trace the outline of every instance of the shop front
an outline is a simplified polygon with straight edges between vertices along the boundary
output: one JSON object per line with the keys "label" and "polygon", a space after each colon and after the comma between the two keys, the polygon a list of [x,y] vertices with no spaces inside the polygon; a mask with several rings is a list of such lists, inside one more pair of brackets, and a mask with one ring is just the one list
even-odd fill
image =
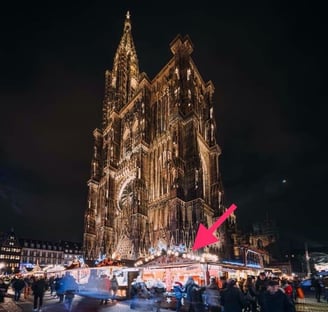
{"label": "shop front", "polygon": [[167,290],[170,291],[173,287],[174,282],[179,282],[184,285],[189,277],[192,277],[197,284],[203,286],[209,283],[210,276],[215,277],[219,279],[221,275],[222,269],[221,265],[214,263],[206,263],[190,259],[185,259],[181,257],[175,257],[161,256],[154,260],[139,266],[142,280],[146,283],[147,286],[157,281],[162,281],[165,285]]}
{"label": "shop front", "polygon": [[209,284],[210,277],[214,277],[217,281],[220,288],[222,285],[220,281],[224,279],[234,278],[238,280],[247,278],[247,276],[257,276],[261,270],[261,268],[256,268],[247,266],[214,262],[203,262],[196,260],[186,259],[179,257],[173,257],[161,256],[154,260],[139,266],[141,279],[146,283],[146,285],[151,287],[152,283],[159,281],[163,282],[165,284],[167,291],[170,291],[173,287],[174,282],[179,282],[184,285],[189,277],[192,277],[198,285],[203,286]]}

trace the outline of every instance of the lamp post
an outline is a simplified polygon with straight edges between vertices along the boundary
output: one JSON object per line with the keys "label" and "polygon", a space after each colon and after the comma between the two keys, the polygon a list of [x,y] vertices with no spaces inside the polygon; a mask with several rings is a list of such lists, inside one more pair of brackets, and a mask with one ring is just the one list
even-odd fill
{"label": "lamp post", "polygon": [[308,246],[306,241],[305,244],[305,257],[306,265],[307,277],[310,278],[311,276],[310,261],[310,259],[308,251]]}
{"label": "lamp post", "polygon": [[208,253],[203,253],[201,257],[200,262],[205,265],[205,279],[204,277],[205,286],[209,284],[209,263],[213,262],[217,262],[218,261],[218,257],[219,256]]}

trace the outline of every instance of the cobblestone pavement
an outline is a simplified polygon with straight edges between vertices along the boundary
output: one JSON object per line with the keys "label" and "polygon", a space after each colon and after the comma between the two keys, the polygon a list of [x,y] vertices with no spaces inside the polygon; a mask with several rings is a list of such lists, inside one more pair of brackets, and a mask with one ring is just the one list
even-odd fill
{"label": "cobblestone pavement", "polygon": [[328,304],[326,301],[318,302],[313,298],[306,297],[308,298],[305,298],[303,303],[300,303],[296,304],[296,311],[299,312],[328,312]]}
{"label": "cobblestone pavement", "polygon": [[[99,312],[141,312],[152,311],[150,304],[144,304],[133,310],[130,309],[130,306],[128,301],[117,302],[106,305],[99,305],[99,300],[81,298],[80,296],[75,296],[72,312],[82,312],[86,311]],[[32,297],[31,295],[27,300],[20,300],[17,304],[13,302],[12,297],[6,297],[4,303],[0,304],[0,312],[33,312]],[[320,302],[316,302],[315,298],[306,297],[303,301],[296,304],[296,312],[328,312],[328,304],[326,301]],[[45,293],[44,302],[42,312],[63,312],[67,311],[62,303],[59,303],[57,298],[52,297],[49,293]],[[161,309],[161,312],[167,312],[173,310]]]}
{"label": "cobblestone pavement", "polygon": [[22,309],[18,306],[10,299],[6,300],[5,301],[5,302],[0,305],[0,312],[10,311],[11,312],[22,312]]}

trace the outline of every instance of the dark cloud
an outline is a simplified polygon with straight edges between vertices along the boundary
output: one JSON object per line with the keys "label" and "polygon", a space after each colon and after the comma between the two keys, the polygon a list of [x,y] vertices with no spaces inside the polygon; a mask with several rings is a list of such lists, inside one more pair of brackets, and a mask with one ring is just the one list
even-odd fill
{"label": "dark cloud", "polygon": [[83,215],[86,204],[87,182],[92,151],[92,130],[101,125],[102,100],[104,87],[104,71],[112,67],[113,57],[122,32],[125,13],[129,9],[132,15],[132,27],[140,68],[153,78],[172,56],[168,45],[177,34],[189,34],[194,44],[193,58],[205,80],[212,80],[215,86],[215,109],[219,142],[222,148],[221,168],[227,204],[234,202],[238,205],[237,215],[240,226],[246,228],[253,222],[262,220],[268,215],[276,220],[280,230],[291,238],[305,239],[320,242],[325,241],[327,216],[324,192],[327,184],[326,113],[327,96],[325,90],[323,69],[327,64],[320,14],[300,2],[291,10],[286,3],[252,4],[238,1],[234,3],[206,1],[201,3],[175,2],[174,8],[169,3],[147,2],[118,4],[101,2],[55,2],[48,6],[37,6],[30,2],[25,2],[18,6],[8,3],[1,12],[0,87],[1,118],[0,129],[0,208],[6,215],[0,219],[0,230],[13,226],[21,236],[49,239],[82,240]]}

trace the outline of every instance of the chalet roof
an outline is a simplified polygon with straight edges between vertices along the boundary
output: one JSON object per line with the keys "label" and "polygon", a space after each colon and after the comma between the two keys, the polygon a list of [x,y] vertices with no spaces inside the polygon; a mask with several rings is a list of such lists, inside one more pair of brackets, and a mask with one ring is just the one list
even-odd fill
{"label": "chalet roof", "polygon": [[81,251],[82,249],[82,244],[78,242],[62,241],[58,241],[56,242],[31,239],[19,239],[20,245],[23,247],[27,248],[44,249],[49,249],[53,250],[55,246],[57,250],[63,250],[67,249],[77,251]]}

